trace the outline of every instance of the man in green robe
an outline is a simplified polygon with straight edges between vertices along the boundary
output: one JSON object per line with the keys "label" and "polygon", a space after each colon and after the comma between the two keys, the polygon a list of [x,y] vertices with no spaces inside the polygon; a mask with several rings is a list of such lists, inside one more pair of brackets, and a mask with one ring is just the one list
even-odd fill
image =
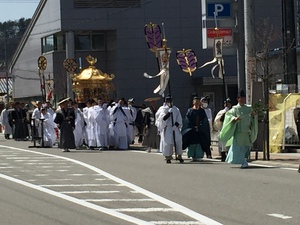
{"label": "man in green robe", "polygon": [[251,106],[245,104],[246,100],[245,92],[242,89],[238,94],[237,98],[238,104],[232,107],[232,109],[226,112],[224,121],[222,129],[220,133],[220,140],[223,142],[232,142],[228,154],[226,158],[226,162],[234,164],[241,164],[242,168],[248,167],[247,159],[249,156],[252,144],[256,140],[257,136],[258,128],[258,121],[257,116],[253,110]]}

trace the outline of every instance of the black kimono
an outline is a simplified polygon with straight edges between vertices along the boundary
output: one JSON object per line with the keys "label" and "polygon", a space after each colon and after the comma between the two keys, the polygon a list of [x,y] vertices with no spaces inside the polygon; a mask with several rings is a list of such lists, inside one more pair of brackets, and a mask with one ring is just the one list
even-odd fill
{"label": "black kimono", "polygon": [[13,138],[16,140],[26,140],[26,139],[28,135],[28,130],[26,122],[26,114],[25,110],[21,108],[19,109],[15,108],[15,109],[11,111],[11,122],[14,126]]}
{"label": "black kimono", "polygon": [[74,149],[76,148],[75,144],[75,140],[74,136],[73,131],[75,128],[75,113],[73,109],[72,108],[68,108],[66,109],[61,109],[56,111],[56,116],[54,120],[55,123],[59,125],[60,133],[60,143],[59,147],[62,149]]}
{"label": "black kimono", "polygon": [[211,156],[211,152],[210,148],[211,142],[210,130],[210,126],[204,109],[201,108],[197,110],[192,108],[190,108],[187,112],[185,117],[183,121],[182,133],[183,137],[183,149],[186,149],[189,145],[196,144],[200,144],[201,148],[205,152],[207,156]]}

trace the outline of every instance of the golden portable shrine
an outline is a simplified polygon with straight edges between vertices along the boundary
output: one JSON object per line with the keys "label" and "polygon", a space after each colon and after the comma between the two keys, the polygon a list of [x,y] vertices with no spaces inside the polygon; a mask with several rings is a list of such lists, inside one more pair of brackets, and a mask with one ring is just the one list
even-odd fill
{"label": "golden portable shrine", "polygon": [[86,99],[95,99],[101,98],[106,101],[108,101],[113,98],[114,85],[113,85],[112,81],[116,75],[112,74],[103,73],[100,69],[97,69],[94,65],[98,60],[90,55],[86,57],[87,62],[91,65],[89,67],[83,70],[78,74],[72,74],[71,77],[73,81],[72,84],[72,88],[75,95],[75,99],[78,103],[82,103],[86,101]]}

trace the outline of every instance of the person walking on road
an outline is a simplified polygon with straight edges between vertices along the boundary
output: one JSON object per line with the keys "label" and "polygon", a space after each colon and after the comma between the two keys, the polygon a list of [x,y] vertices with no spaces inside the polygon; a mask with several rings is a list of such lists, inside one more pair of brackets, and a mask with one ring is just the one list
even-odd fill
{"label": "person walking on road", "polygon": [[258,119],[256,114],[253,110],[251,106],[245,104],[246,100],[245,92],[242,89],[238,94],[237,98],[238,104],[234,106],[226,113],[222,129],[220,133],[220,140],[223,142],[228,142],[232,137],[232,143],[226,158],[226,162],[234,164],[241,164],[241,167],[244,168],[248,167],[247,159],[249,156],[252,144],[256,140],[258,131]]}
{"label": "person walking on road", "polygon": [[59,147],[64,150],[62,151],[64,152],[70,152],[69,149],[74,149],[76,148],[75,144],[75,140],[73,131],[75,128],[75,113],[73,108],[68,108],[68,102],[70,98],[64,98],[66,99],[61,99],[58,103],[58,104],[61,108],[56,111],[56,115],[54,121],[57,125],[60,130],[60,143]]}
{"label": "person walking on road", "polygon": [[10,139],[10,135],[12,135],[12,128],[9,122],[9,112],[10,106],[9,104],[5,104],[5,108],[2,111],[0,117],[0,123],[4,128],[4,135],[5,139]]}
{"label": "person walking on road", "polygon": [[157,126],[161,136],[161,141],[163,156],[164,154],[167,163],[171,163],[173,152],[173,148],[175,148],[175,152],[176,160],[179,160],[181,164],[185,161],[182,158],[182,136],[180,130],[182,126],[182,119],[180,111],[177,107],[173,105],[172,97],[169,94],[165,99],[165,104],[159,108],[156,114],[157,122]]}
{"label": "person walking on road", "polygon": [[188,110],[184,119],[183,124],[182,132],[183,138],[183,149],[187,149],[187,154],[188,158],[192,157],[193,161],[198,161],[203,158],[205,149],[210,149],[211,142],[210,131],[210,127],[208,119],[204,109],[200,107],[201,105],[200,98],[196,96],[193,99],[193,107]]}
{"label": "person walking on road", "polygon": [[223,124],[226,112],[232,108],[232,104],[230,98],[227,98],[224,102],[224,109],[220,110],[217,114],[214,121],[214,129],[218,131],[218,139],[219,139],[218,143],[219,151],[221,155],[221,161],[224,162],[225,162],[229,147],[230,146],[226,146],[226,143],[222,142],[219,137],[221,129],[222,129]]}
{"label": "person walking on road", "polygon": [[144,139],[142,145],[146,147],[146,151],[150,154],[152,148],[157,150],[157,152],[161,152],[160,145],[160,136],[158,132],[158,130],[155,124],[156,120],[155,113],[156,115],[157,110],[156,101],[160,99],[160,97],[152,97],[154,98],[149,98],[145,99],[145,102],[149,102],[150,106],[142,110],[144,114],[145,134]]}

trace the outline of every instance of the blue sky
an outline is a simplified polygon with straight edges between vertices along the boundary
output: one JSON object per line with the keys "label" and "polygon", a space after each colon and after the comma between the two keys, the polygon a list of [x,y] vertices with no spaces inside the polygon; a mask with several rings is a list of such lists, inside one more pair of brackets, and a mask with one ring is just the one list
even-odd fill
{"label": "blue sky", "polygon": [[15,21],[13,20],[18,20],[23,17],[26,19],[28,18],[32,18],[32,17],[39,2],[39,0],[0,0],[0,22],[4,22],[10,20]]}

